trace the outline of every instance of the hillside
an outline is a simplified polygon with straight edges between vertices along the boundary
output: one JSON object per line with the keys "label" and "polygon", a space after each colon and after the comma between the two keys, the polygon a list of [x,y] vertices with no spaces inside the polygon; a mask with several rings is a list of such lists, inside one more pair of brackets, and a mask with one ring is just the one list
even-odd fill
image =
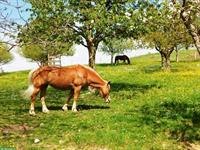
{"label": "hillside", "polygon": [[[111,91],[110,95],[112,100],[110,104],[106,104],[98,94],[88,93],[87,89],[82,90],[78,103],[79,113],[73,113],[70,109],[67,113],[61,110],[69,91],[65,92],[54,89],[50,87],[47,92],[46,103],[50,111],[49,115],[41,113],[41,105],[39,99],[37,99],[36,106],[36,111],[37,115],[33,117],[28,114],[30,102],[21,98],[20,92],[27,88],[27,79],[28,71],[0,74],[0,112],[1,116],[0,121],[0,130],[1,132],[0,147],[15,147],[18,149],[81,149],[89,150],[98,149],[111,149],[115,150],[136,149],[155,149],[172,150],[194,148],[199,148],[200,130],[200,59],[194,60],[194,51],[181,51],[180,56],[180,62],[175,62],[175,56],[172,57],[172,72],[164,72],[160,70],[160,58],[159,54],[155,54],[143,56],[131,59],[131,65],[122,64],[114,66],[104,64],[98,65],[96,69],[103,78],[111,81]],[[39,143],[34,143],[34,139],[40,139]]]}

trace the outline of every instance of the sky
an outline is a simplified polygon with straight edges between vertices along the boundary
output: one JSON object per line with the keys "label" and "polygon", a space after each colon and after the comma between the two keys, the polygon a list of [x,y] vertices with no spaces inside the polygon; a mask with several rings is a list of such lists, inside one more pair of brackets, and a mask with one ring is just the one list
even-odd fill
{"label": "sky", "polygon": [[[16,21],[21,24],[23,24],[26,22],[22,20],[26,20],[30,17],[30,13],[25,9],[31,8],[31,5],[28,3],[24,2],[24,0],[0,0],[3,1],[8,1],[6,2],[0,2],[0,8],[1,10],[5,8],[6,6],[6,11],[5,9],[4,14],[10,14],[7,16],[11,19],[15,19],[13,20]],[[21,18],[19,14],[19,12],[21,14]]]}
{"label": "sky", "polygon": [[[30,15],[30,13],[25,10],[32,7],[31,6],[31,5],[27,3],[26,3],[22,0],[1,0],[0,3],[0,19],[1,25],[4,21],[5,23],[5,19],[6,17],[6,21],[10,22],[15,22],[21,25],[24,25],[28,19]],[[1,27],[0,30],[0,40],[5,42],[14,43],[14,40],[10,38],[2,33],[3,31]],[[17,35],[17,33],[14,29],[12,33],[13,34]],[[10,30],[9,26],[8,29],[9,30]],[[4,27],[6,26],[5,24]]]}

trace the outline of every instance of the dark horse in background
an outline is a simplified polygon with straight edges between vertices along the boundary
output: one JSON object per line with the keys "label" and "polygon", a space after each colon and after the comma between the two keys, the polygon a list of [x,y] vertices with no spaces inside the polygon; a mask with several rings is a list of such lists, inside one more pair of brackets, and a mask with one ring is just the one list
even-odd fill
{"label": "dark horse in background", "polygon": [[115,58],[115,64],[118,64],[119,62],[119,60],[123,60],[124,64],[127,60],[128,65],[129,63],[130,65],[130,60],[128,56],[124,55],[117,55]]}

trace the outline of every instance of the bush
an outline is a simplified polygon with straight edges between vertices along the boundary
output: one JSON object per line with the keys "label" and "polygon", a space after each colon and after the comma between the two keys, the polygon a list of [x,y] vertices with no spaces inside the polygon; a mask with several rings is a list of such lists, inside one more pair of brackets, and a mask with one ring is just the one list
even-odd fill
{"label": "bush", "polygon": [[13,59],[12,55],[11,54],[8,50],[8,46],[2,43],[0,43],[0,65],[2,65],[6,63],[7,63]]}

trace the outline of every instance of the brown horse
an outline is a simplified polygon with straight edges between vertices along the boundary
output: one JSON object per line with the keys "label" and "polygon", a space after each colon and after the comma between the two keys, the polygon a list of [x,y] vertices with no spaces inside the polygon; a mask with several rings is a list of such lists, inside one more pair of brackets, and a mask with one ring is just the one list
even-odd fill
{"label": "brown horse", "polygon": [[123,60],[125,62],[126,60],[129,65],[130,63],[130,58],[129,60],[128,56],[124,55],[119,55],[115,57],[115,64],[119,63],[119,60]]}
{"label": "brown horse", "polygon": [[34,106],[35,100],[38,93],[40,92],[40,97],[42,106],[42,110],[44,113],[48,113],[49,111],[46,106],[45,101],[46,90],[48,85],[50,85],[55,88],[64,90],[69,89],[70,89],[70,94],[68,97],[66,102],[62,108],[65,112],[69,108],[67,107],[69,103],[71,98],[74,97],[74,103],[73,101],[72,111],[76,112],[78,110],[76,109],[78,97],[80,93],[81,88],[84,86],[90,86],[99,90],[100,93],[106,102],[110,102],[109,92],[110,88],[110,82],[108,82],[102,79],[98,73],[89,67],[81,65],[72,65],[74,66],[62,67],[48,67],[50,66],[41,67],[29,73],[29,85],[28,89],[24,92],[24,96],[31,98],[31,104],[30,109],[29,111],[30,115],[35,115]]}

